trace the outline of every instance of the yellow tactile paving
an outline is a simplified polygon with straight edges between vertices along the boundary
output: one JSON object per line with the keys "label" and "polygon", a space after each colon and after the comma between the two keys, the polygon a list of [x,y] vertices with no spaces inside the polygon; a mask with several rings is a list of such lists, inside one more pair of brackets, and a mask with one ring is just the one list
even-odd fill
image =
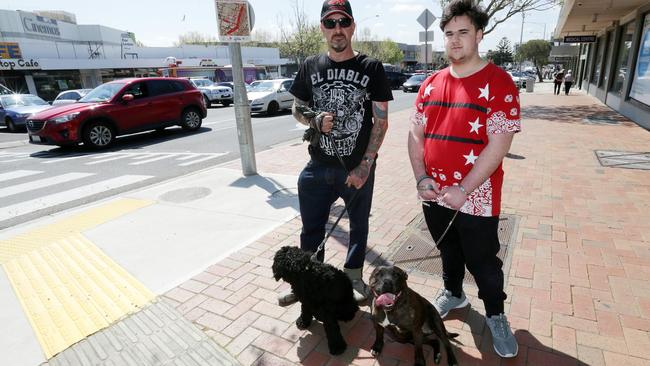
{"label": "yellow tactile paving", "polygon": [[48,359],[75,343],[118,320],[128,314],[138,310],[156,297],[139,282],[80,233],[84,230],[151,204],[149,201],[129,200],[120,200],[79,214],[10,239],[0,241],[0,260]]}

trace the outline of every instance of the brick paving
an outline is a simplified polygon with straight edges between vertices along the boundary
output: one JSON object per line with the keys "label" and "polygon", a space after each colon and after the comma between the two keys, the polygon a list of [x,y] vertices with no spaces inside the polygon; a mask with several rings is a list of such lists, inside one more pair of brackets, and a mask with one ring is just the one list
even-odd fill
{"label": "brick paving", "polygon": [[[493,353],[489,332],[482,317],[483,311],[474,286],[465,287],[472,306],[450,314],[444,323],[451,331],[460,333],[455,349],[461,365],[643,365],[650,363],[650,172],[642,170],[601,167],[593,150],[647,151],[650,144],[650,134],[582,92],[573,90],[570,96],[553,96],[547,84],[536,84],[536,93],[522,93],[523,132],[516,136],[508,158],[504,162],[503,212],[519,218],[507,287],[506,311],[520,345],[519,356],[504,361]],[[369,351],[374,335],[367,307],[363,307],[354,320],[341,326],[349,347],[342,356],[329,356],[321,323],[314,322],[308,330],[300,331],[292,324],[299,312],[298,303],[285,309],[276,305],[275,294],[288,285],[273,281],[270,268],[273,254],[282,245],[298,245],[301,222],[297,217],[164,295],[180,312],[245,365],[407,365],[413,362],[412,347],[388,341],[380,359],[373,358]],[[365,279],[376,263],[395,250],[393,243],[420,212],[406,148],[409,110],[389,114],[390,127],[379,158],[371,219]],[[307,160],[306,145],[295,143],[257,154],[257,164],[259,172],[297,175]],[[326,261],[340,267],[345,259],[348,225],[345,218],[327,245]],[[411,271],[409,281],[411,287],[430,299],[442,284],[436,276]],[[433,365],[432,352],[426,347],[427,364]],[[226,165],[239,170],[239,161]]]}

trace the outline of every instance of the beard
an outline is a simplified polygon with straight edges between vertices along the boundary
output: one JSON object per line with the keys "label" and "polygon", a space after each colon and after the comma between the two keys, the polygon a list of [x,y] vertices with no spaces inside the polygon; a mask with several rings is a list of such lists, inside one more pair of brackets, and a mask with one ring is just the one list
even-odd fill
{"label": "beard", "polygon": [[340,53],[346,50],[348,46],[348,43],[346,39],[342,39],[338,40],[332,40],[330,43],[330,48],[337,53]]}

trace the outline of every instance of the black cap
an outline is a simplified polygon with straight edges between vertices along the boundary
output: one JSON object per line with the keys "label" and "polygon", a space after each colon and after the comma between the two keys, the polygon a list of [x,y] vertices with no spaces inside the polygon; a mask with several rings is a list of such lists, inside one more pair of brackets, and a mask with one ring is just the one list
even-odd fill
{"label": "black cap", "polygon": [[352,14],[352,10],[349,1],[345,0],[325,0],[323,3],[321,13],[321,20],[332,14],[336,13],[340,13],[352,19],[354,19]]}

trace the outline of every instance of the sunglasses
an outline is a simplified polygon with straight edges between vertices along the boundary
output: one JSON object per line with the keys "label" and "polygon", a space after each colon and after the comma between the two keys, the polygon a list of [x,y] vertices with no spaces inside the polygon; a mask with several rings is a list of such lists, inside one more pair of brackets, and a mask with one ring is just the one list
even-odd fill
{"label": "sunglasses", "polygon": [[350,27],[352,23],[352,19],[347,17],[342,17],[344,18],[334,19],[324,19],[322,22],[323,26],[327,29],[333,29],[335,28],[337,23],[339,24],[341,28],[346,28]]}

